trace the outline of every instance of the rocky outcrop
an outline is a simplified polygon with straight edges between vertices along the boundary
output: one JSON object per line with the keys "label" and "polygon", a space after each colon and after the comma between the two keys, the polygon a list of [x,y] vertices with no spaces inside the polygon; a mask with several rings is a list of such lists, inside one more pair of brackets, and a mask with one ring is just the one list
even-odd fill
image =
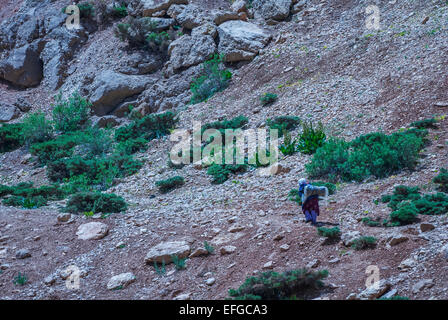
{"label": "rocky outcrop", "polygon": [[168,48],[168,52],[170,56],[170,63],[175,70],[187,68],[201,63],[210,57],[214,53],[216,52],[216,45],[212,37],[208,35],[197,35],[193,36],[185,35],[180,38],[172,42]]}
{"label": "rocky outcrop", "polygon": [[142,76],[134,76],[121,74],[110,70],[106,70],[101,73],[94,81],[89,90],[89,99],[93,105],[92,108],[97,116],[101,116],[106,115],[113,111],[117,106],[127,98],[139,94],[144,91],[149,79]]}
{"label": "rocky outcrop", "polygon": [[182,259],[187,257],[190,253],[191,249],[189,243],[185,241],[167,241],[169,242],[164,242],[157,245],[151,248],[148,252],[145,258],[145,263],[150,264],[155,262],[160,263],[164,262],[168,264],[172,262],[172,256],[176,256]]}
{"label": "rocky outcrop", "polygon": [[259,52],[262,49],[267,45],[271,37],[267,32],[254,24],[238,20],[226,21],[218,27],[218,31],[220,40],[218,48],[219,53],[224,55],[224,59],[228,62],[251,61]]}
{"label": "rocky outcrop", "polygon": [[291,7],[293,0],[253,0],[252,4],[254,9],[255,15],[256,18],[260,17],[266,20],[275,20],[280,21],[285,19],[289,16]]}
{"label": "rocky outcrop", "polygon": [[134,15],[152,16],[157,13],[161,14],[170,8],[171,5],[178,4],[188,4],[188,0],[133,0],[130,4],[131,13]]}
{"label": "rocky outcrop", "polygon": [[43,75],[43,64],[36,49],[29,45],[25,45],[25,46],[12,50],[7,58],[1,61],[0,62],[0,77],[9,82],[15,85],[23,87],[32,87],[36,86],[41,82]]}
{"label": "rocky outcrop", "polygon": [[168,9],[167,13],[170,17],[174,18],[181,26],[187,29],[192,29],[202,24],[205,19],[198,7],[194,5],[173,5]]}
{"label": "rocky outcrop", "polygon": [[0,102],[0,122],[7,122],[12,120],[18,117],[19,115],[19,111],[17,107],[4,103]]}

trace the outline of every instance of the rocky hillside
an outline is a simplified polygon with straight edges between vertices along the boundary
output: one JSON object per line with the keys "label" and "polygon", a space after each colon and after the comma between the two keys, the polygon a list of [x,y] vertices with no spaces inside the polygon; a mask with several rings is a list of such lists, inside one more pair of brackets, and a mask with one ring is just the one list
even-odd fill
{"label": "rocky hillside", "polygon": [[[76,1],[80,17],[78,28],[65,9],[71,2],[62,0],[0,0],[0,299],[223,299],[229,297],[229,289],[238,289],[248,277],[259,277],[265,271],[283,272],[305,268],[317,279],[322,274],[323,285],[290,293],[304,299],[369,299],[400,297],[412,299],[448,299],[448,172],[448,118],[448,3],[444,0],[365,1],[361,0],[258,0],[244,1],[178,0]],[[280,151],[278,163],[268,167],[247,164],[237,168],[201,164],[175,165],[168,156],[176,143],[169,138],[176,128],[192,133],[195,120],[211,128],[265,129],[277,124],[305,142],[289,153]],[[327,201],[321,201],[318,227],[306,223],[293,191],[302,177],[327,183],[332,192]],[[326,140],[304,135],[308,122],[324,131]],[[242,289],[236,293],[264,296],[267,292]],[[367,288],[372,271],[379,281],[378,286]],[[378,28],[370,28],[375,9]],[[278,141],[286,146],[288,133]]]}

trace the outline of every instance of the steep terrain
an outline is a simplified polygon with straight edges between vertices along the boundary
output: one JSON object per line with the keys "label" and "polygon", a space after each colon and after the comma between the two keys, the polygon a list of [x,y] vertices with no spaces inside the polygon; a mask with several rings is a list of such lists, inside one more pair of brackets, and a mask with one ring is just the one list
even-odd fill
{"label": "steep terrain", "polygon": [[[0,205],[0,299],[222,299],[228,297],[228,289],[239,287],[247,277],[267,270],[282,271],[307,267],[314,270],[327,269],[329,273],[324,290],[308,298],[327,299],[353,299],[366,288],[367,266],[378,266],[382,287],[367,298],[377,298],[387,292],[414,299],[448,299],[448,212],[438,216],[423,215],[413,224],[389,228],[365,226],[360,220],[367,216],[387,219],[390,210],[385,203],[375,201],[385,194],[391,194],[397,185],[418,186],[428,192],[436,189],[432,180],[448,162],[448,121],[445,117],[448,105],[448,2],[440,0],[376,1],[380,12],[380,30],[366,29],[366,7],[376,2],[356,0],[306,1],[285,1],[288,14],[284,17],[275,16],[274,11],[251,9],[238,14],[228,1],[189,1],[202,13],[177,19],[183,33],[165,61],[130,48],[113,33],[121,18],[105,23],[92,21],[67,36],[61,11],[68,1],[1,1],[0,17],[2,26],[0,37],[0,95],[0,116],[6,110],[15,110],[5,123],[19,123],[31,112],[44,111],[50,118],[55,95],[60,91],[67,98],[76,90],[93,102],[93,121],[125,125],[131,121],[125,115],[130,104],[144,114],[174,110],[180,115],[176,128],[192,130],[194,120],[203,124],[244,115],[248,118],[247,128],[264,128],[266,119],[290,114],[324,125],[328,135],[351,140],[366,133],[382,131],[388,134],[409,126],[410,122],[436,117],[438,127],[429,129],[428,143],[422,151],[416,168],[380,179],[338,183],[336,193],[321,205],[320,224],[327,227],[338,226],[345,239],[355,232],[378,238],[375,249],[357,251],[343,243],[325,244],[313,225],[306,224],[298,204],[287,199],[289,191],[297,187],[299,179],[307,176],[305,166],[313,156],[297,153],[279,158],[280,169],[275,175],[263,176],[258,168],[233,176],[222,184],[211,184],[207,170],[192,164],[176,170],[168,166],[168,153],[175,144],[167,136],[149,141],[147,151],[135,154],[145,164],[136,174],[122,178],[106,191],[124,197],[129,210],[103,218],[72,214],[67,222],[61,221],[60,210],[67,200],[55,201],[37,209],[23,209]],[[223,53],[233,76],[228,88],[202,103],[190,105],[190,84],[200,71],[207,51]],[[13,151],[0,154],[0,183],[8,186],[31,180],[37,186],[50,184],[44,167],[39,167],[25,146]],[[203,247],[205,240],[215,248],[214,254],[188,258],[185,270],[177,271],[172,263],[166,266],[166,274],[160,274],[144,259],[154,246],[169,241],[178,241],[191,252]],[[6,77],[5,61],[25,45],[36,51],[42,64],[42,79],[36,84]],[[241,43],[229,40],[222,25],[243,21],[263,31],[254,39]],[[94,221],[107,224],[108,234],[99,240],[82,240],[77,235],[79,226]],[[160,193],[155,182],[173,176],[185,176],[185,185],[166,194]],[[136,276],[132,283],[109,290],[107,285],[111,277],[129,272]],[[70,265],[80,269],[80,287],[76,291],[66,287],[67,270]],[[258,98],[267,91],[279,95],[274,103],[263,106]],[[138,4],[153,1],[129,1],[129,12],[138,17],[143,14]],[[199,30],[195,36],[190,24],[198,28],[216,23],[222,27],[216,32]],[[29,18],[18,18],[22,14],[38,18],[37,29],[30,31]],[[22,286],[13,283],[19,272],[27,276],[28,282]],[[16,107],[19,98],[27,100],[31,110]]]}

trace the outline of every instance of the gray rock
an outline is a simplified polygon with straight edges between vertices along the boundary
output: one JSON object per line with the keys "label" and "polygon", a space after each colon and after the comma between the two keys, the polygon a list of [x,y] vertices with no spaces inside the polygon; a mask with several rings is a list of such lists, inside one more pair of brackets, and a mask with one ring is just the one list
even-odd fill
{"label": "gray rock", "polygon": [[271,19],[280,21],[285,19],[289,16],[291,7],[293,0],[253,0],[252,4],[254,9],[256,19],[259,17],[267,20]]}
{"label": "gray rock", "polygon": [[103,223],[97,222],[92,222],[84,224],[83,224],[78,227],[77,235],[79,240],[98,240],[104,238],[108,233],[109,229],[107,225]]}
{"label": "gray rock", "polygon": [[182,69],[190,67],[201,63],[210,57],[214,53],[216,52],[216,45],[212,37],[208,35],[197,35],[193,36],[185,35],[180,38],[172,42],[168,48],[168,52],[170,56],[170,62],[174,70]]}
{"label": "gray rock", "polygon": [[155,13],[160,11],[169,9],[170,6],[174,4],[188,4],[188,0],[135,0],[131,1],[132,14],[136,15],[151,16]]}
{"label": "gray rock", "polygon": [[171,17],[175,19],[181,26],[187,29],[192,29],[199,26],[203,23],[205,19],[200,9],[195,5],[189,4],[191,5],[173,5],[168,9],[167,14]]}
{"label": "gray rock", "polygon": [[18,117],[20,113],[19,112],[18,108],[12,105],[0,102],[0,122],[7,122],[12,120]]}
{"label": "gray rock", "polygon": [[111,112],[125,99],[141,93],[145,89],[148,79],[143,76],[134,76],[121,74],[110,70],[105,70],[96,78],[91,86],[90,92],[91,92],[89,99],[93,105],[92,108],[97,116],[102,116],[108,114]]}
{"label": "gray rock", "polygon": [[357,238],[359,238],[361,235],[359,231],[351,231],[349,232],[344,233],[341,235],[341,239],[344,245],[347,246],[351,246]]}
{"label": "gray rock", "polygon": [[214,278],[210,278],[206,280],[206,283],[208,286],[212,286],[216,281],[216,279]]}
{"label": "gray rock", "polygon": [[63,222],[68,222],[70,220],[71,216],[71,214],[69,213],[60,213],[57,217],[57,221],[60,222],[65,223]]}
{"label": "gray rock", "polygon": [[251,23],[238,20],[233,20],[222,23],[218,28],[220,40],[218,48],[219,53],[224,55],[224,59],[228,62],[247,61],[251,61],[259,52],[262,49],[267,45],[271,38],[271,36],[266,31]]}
{"label": "gray rock", "polygon": [[383,279],[379,281],[376,285],[371,286],[363,291],[359,294],[358,293],[357,298],[360,300],[371,300],[376,299],[380,297],[390,290],[391,285],[389,281]]}
{"label": "gray rock", "polygon": [[118,126],[121,122],[120,119],[113,115],[108,115],[100,117],[94,116],[89,119],[92,121],[92,125],[101,128],[110,128]]}
{"label": "gray rock", "polygon": [[124,273],[111,277],[107,284],[107,290],[123,289],[127,286],[132,283],[136,280],[136,278],[134,274],[130,272],[126,273]]}
{"label": "gray rock", "polygon": [[409,240],[409,237],[405,235],[401,234],[395,234],[390,238],[388,243],[389,243],[390,246],[394,246],[399,244],[401,243]]}
{"label": "gray rock", "polygon": [[430,288],[434,286],[434,280],[432,279],[424,279],[422,280],[421,280],[412,287],[412,290],[414,294],[416,294],[425,289]]}
{"label": "gray rock", "polygon": [[225,246],[220,249],[220,251],[221,255],[225,255],[234,253],[236,251],[236,247],[231,245],[227,245],[229,246]]}
{"label": "gray rock", "polygon": [[14,104],[19,110],[23,112],[28,112],[30,109],[31,111],[31,105],[29,101],[26,98],[22,97],[18,97],[15,103]]}
{"label": "gray rock", "polygon": [[15,85],[25,87],[33,87],[38,85],[41,81],[43,77],[43,65],[35,48],[32,48],[29,44],[22,47],[11,51],[8,57],[0,62],[0,78],[10,82]]}
{"label": "gray rock", "polygon": [[190,253],[191,249],[189,243],[185,241],[166,241],[168,242],[163,242],[151,248],[148,252],[145,258],[145,263],[150,264],[154,262],[161,263],[164,261],[167,264],[172,262],[172,256],[176,256],[180,258],[186,258]]}
{"label": "gray rock", "polygon": [[215,9],[212,13],[212,17],[215,24],[218,26],[225,22],[233,20],[240,20],[238,13],[230,11],[216,10]]}
{"label": "gray rock", "polygon": [[421,222],[420,227],[421,232],[427,232],[432,230],[436,228],[435,227],[433,224],[429,223],[422,223]]}
{"label": "gray rock", "polygon": [[21,249],[16,252],[16,258],[19,259],[23,259],[31,257],[31,252],[30,254],[29,250],[25,249]]}

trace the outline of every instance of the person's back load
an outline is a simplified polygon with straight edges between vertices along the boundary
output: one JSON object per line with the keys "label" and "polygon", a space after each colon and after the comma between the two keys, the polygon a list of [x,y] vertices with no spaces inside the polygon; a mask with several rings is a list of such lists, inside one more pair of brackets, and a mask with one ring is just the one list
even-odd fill
{"label": "person's back load", "polygon": [[320,186],[314,186],[310,184],[304,188],[304,198],[306,199],[311,196],[315,195],[319,196],[319,200],[323,200],[323,199],[327,198],[328,194],[328,190],[326,187]]}

